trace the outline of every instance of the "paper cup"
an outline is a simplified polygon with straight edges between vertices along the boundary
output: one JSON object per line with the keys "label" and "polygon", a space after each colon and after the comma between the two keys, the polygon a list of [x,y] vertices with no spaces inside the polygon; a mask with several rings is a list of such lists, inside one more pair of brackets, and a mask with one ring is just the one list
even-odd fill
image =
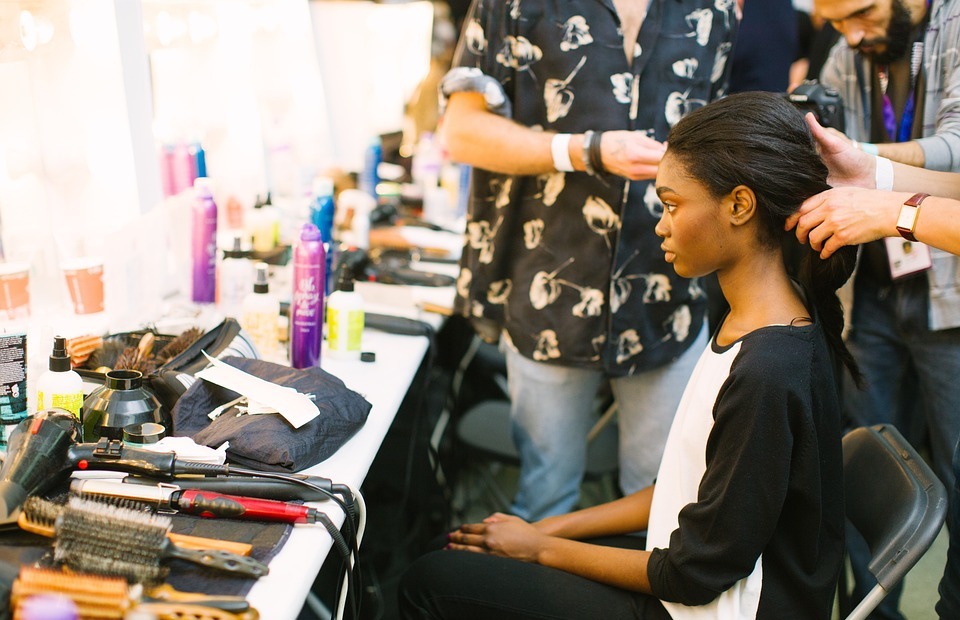
{"label": "paper cup", "polygon": [[0,320],[15,320],[28,317],[30,313],[29,278],[31,266],[27,263],[1,263],[0,268]]}
{"label": "paper cup", "polygon": [[96,313],[104,311],[103,260],[100,258],[88,257],[66,261],[62,264],[62,268],[73,305],[75,313],[79,315]]}

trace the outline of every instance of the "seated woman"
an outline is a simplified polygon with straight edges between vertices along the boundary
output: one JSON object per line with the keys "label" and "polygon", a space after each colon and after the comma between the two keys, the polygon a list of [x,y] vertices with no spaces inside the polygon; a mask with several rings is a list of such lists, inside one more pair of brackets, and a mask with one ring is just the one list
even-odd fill
{"label": "seated woman", "polygon": [[[826,189],[827,170],[818,155],[803,116],[779,95],[746,92],[714,102],[686,116],[672,129],[655,184],[665,210],[657,227],[666,259],[680,275],[692,278],[715,272],[730,308],[690,379],[672,425],[655,486],[618,500],[531,524],[499,513],[450,533],[447,548],[420,557],[404,576],[400,593],[401,612],[406,619],[542,618],[712,618],[829,619],[841,562],[844,526],[840,408],[837,390],[839,361],[860,378],[841,338],[842,314],[836,291],[853,271],[855,248],[845,248],[824,261],[806,247],[796,282],[785,265],[782,248],[797,241],[784,231],[784,221],[808,197]],[[646,531],[646,543],[638,536],[622,536]]]}

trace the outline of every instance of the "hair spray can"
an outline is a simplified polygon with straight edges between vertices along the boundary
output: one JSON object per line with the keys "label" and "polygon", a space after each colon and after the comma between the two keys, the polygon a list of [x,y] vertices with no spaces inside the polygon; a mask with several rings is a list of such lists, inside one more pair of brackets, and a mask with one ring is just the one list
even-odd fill
{"label": "hair spray can", "polygon": [[300,369],[319,365],[322,334],[323,304],[325,273],[325,253],[320,231],[314,224],[308,222],[303,225],[299,240],[294,248],[293,287],[290,322],[290,362],[292,367]]}
{"label": "hair spray can", "polygon": [[199,176],[194,182],[195,196],[192,213],[192,300],[197,303],[213,303],[216,299],[216,249],[217,207],[213,199],[209,179]]}

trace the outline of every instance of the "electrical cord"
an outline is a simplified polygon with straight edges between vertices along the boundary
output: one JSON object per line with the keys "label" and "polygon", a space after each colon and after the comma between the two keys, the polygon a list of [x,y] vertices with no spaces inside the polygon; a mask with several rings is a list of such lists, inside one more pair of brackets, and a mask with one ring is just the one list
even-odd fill
{"label": "electrical cord", "polygon": [[337,619],[342,620],[348,598],[350,603],[351,618],[359,619],[359,595],[362,590],[359,555],[359,547],[366,524],[366,506],[361,494],[345,484],[319,484],[309,479],[276,472],[266,472],[224,465],[201,463],[177,462],[177,473],[188,474],[212,474],[237,475],[281,480],[305,486],[318,491],[337,504],[345,515],[344,526],[346,536],[337,528],[325,513],[318,511],[318,520],[329,533],[334,542],[334,546],[343,561],[339,577],[341,584],[340,591],[337,597]]}

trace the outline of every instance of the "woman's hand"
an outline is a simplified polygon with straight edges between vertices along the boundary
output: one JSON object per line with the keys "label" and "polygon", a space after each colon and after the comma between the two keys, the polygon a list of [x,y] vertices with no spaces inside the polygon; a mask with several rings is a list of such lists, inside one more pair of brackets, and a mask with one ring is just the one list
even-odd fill
{"label": "woman's hand", "polygon": [[538,562],[539,555],[549,538],[535,527],[518,517],[501,513],[496,513],[484,519],[482,523],[465,524],[449,535],[450,542],[447,548],[495,555],[512,558],[528,562]]}

